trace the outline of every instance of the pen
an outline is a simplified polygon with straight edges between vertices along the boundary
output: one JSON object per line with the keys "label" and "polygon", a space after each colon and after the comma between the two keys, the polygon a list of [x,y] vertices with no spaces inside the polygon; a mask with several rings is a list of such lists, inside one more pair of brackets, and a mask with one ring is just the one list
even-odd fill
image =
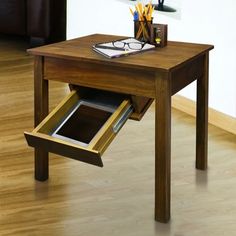
{"label": "pen", "polygon": [[95,48],[109,49],[114,50],[122,51],[126,51],[126,49],[122,48],[118,48],[110,46],[99,45],[95,45]]}
{"label": "pen", "polygon": [[134,21],[138,21],[139,19],[139,15],[137,11],[135,11],[133,16],[134,20]]}

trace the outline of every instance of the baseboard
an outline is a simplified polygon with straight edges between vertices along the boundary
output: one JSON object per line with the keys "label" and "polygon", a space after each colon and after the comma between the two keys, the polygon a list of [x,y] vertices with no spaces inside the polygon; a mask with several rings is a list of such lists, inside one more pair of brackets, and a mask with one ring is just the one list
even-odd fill
{"label": "baseboard", "polygon": [[[223,129],[231,133],[236,135],[236,118],[234,118],[230,116],[223,113],[217,111],[211,108],[209,108],[209,123],[213,125]],[[196,116],[196,102],[186,98],[180,95],[176,95],[172,97],[172,107],[176,109],[180,110],[190,115],[195,116]]]}

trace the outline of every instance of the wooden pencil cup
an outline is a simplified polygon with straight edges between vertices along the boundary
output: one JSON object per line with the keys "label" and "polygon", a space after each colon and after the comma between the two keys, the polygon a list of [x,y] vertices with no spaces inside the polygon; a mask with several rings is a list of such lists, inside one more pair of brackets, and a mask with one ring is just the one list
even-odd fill
{"label": "wooden pencil cup", "polygon": [[152,24],[152,20],[150,21],[143,21],[135,20],[134,23],[134,37],[139,40],[145,42],[150,43],[151,41],[151,32]]}

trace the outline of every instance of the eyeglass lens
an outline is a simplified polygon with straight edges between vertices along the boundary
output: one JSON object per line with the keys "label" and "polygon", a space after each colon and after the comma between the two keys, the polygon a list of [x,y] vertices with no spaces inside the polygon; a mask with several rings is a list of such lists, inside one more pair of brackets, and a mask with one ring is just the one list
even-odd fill
{"label": "eyeglass lens", "polygon": [[129,48],[134,50],[138,50],[142,49],[142,44],[140,43],[131,42],[129,43],[118,41],[114,42],[113,41],[113,45],[116,47],[120,48],[124,48],[126,44],[127,44]]}

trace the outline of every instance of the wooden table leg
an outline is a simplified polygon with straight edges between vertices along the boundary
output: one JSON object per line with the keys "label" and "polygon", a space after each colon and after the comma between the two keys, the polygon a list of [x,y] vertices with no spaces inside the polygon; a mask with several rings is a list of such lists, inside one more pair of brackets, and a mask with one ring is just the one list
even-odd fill
{"label": "wooden table leg", "polygon": [[207,169],[207,163],[208,141],[208,77],[209,57],[209,53],[206,53],[204,57],[204,72],[203,76],[198,78],[197,83],[197,110],[196,131],[196,168],[199,169],[203,170]]}
{"label": "wooden table leg", "polygon": [[[44,79],[44,58],[40,56],[36,56],[35,58],[34,73],[34,111],[35,123],[35,127],[47,116],[48,112],[48,81]],[[48,152],[43,151],[42,149],[36,148],[35,149],[35,179],[40,181],[44,181],[48,179]]]}
{"label": "wooden table leg", "polygon": [[163,75],[156,75],[156,101],[155,124],[155,220],[161,222],[165,223],[169,221],[170,217],[170,175],[171,175],[170,171],[171,163],[170,159],[171,155],[171,83],[167,73]]}

